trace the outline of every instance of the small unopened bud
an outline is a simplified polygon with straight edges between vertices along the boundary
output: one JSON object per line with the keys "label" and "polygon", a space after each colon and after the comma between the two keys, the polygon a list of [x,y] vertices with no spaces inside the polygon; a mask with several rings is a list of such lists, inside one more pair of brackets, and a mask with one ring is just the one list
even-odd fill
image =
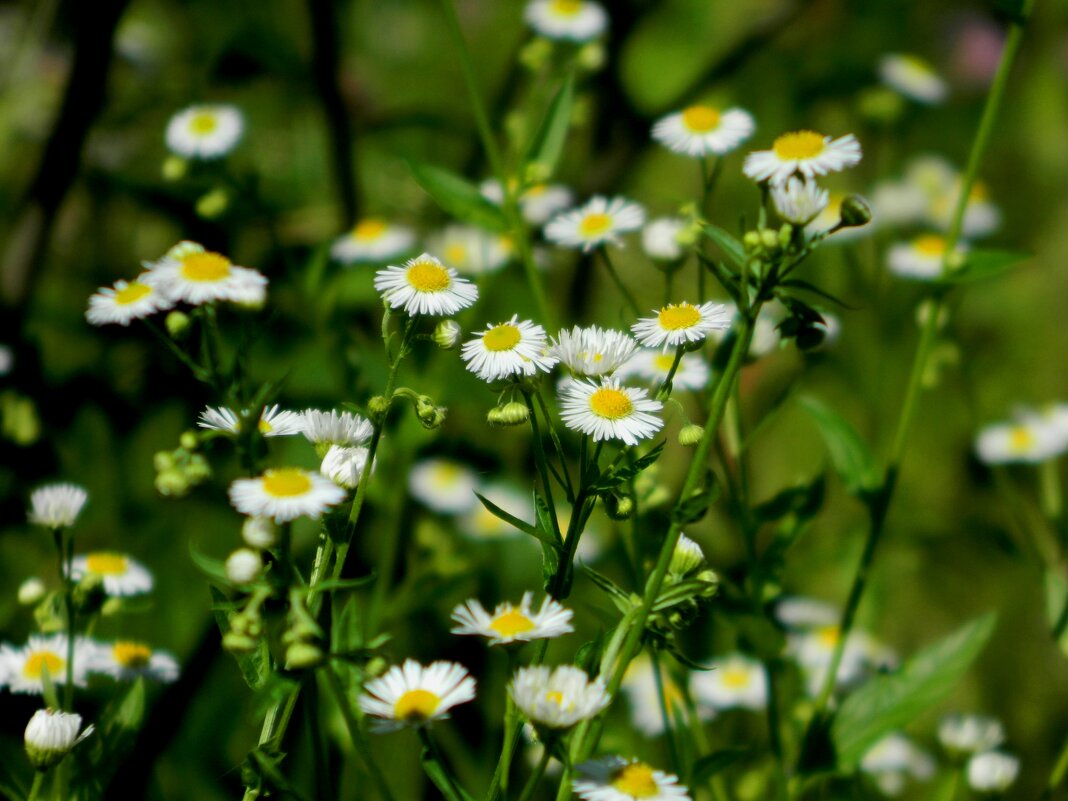
{"label": "small unopened bud", "polygon": [[37,770],[45,771],[59,763],[73,748],[93,731],[93,725],[79,733],[83,719],[78,714],[46,709],[41,709],[34,713],[25,730],[24,738],[25,748],[30,761]]}
{"label": "small unopened bud", "polygon": [[770,229],[764,229],[759,232],[760,239],[760,243],[766,250],[773,250],[777,249],[779,243],[778,232]]}
{"label": "small unopened bud", "polygon": [[161,173],[164,179],[171,182],[180,180],[187,174],[189,165],[188,161],[180,156],[172,155],[164,160],[161,169]]}
{"label": "small unopened bud", "polygon": [[367,663],[364,669],[364,675],[365,679],[369,679],[374,678],[382,674],[386,671],[388,664],[384,658],[380,657],[372,657]]}
{"label": "small unopened bud", "polygon": [[230,200],[229,193],[224,189],[220,187],[211,190],[199,198],[196,203],[195,208],[197,215],[204,219],[214,219],[224,214],[228,207]]}
{"label": "small unopened bud", "polygon": [[794,229],[790,223],[784,223],[779,230],[778,235],[778,246],[783,249],[788,247],[792,239]]}
{"label": "small unopened bud", "polygon": [[232,630],[224,635],[222,641],[223,648],[231,654],[240,655],[251,653],[255,649],[257,644],[255,639],[247,634]]}
{"label": "small unopened bud", "polygon": [[752,251],[760,247],[761,243],[761,236],[759,232],[754,230],[746,232],[743,237],[743,244],[746,250]]}
{"label": "small unopened bud", "polygon": [[602,68],[605,62],[605,47],[599,42],[591,42],[584,45],[578,52],[577,61],[579,67],[588,71],[593,72]]}
{"label": "small unopened bud", "polygon": [[712,568],[707,568],[696,574],[696,579],[701,582],[706,586],[699,594],[705,598],[711,598],[718,592],[719,582],[718,576]]}
{"label": "small unopened bud", "polygon": [[539,71],[552,54],[552,45],[550,41],[544,38],[538,38],[534,39],[519,51],[519,60],[521,64],[531,71]]}
{"label": "small unopened bud", "polygon": [[703,438],[705,430],[702,426],[692,423],[682,427],[678,434],[678,441],[680,445],[688,447],[696,446]]}
{"label": "small unopened bud", "polygon": [[277,526],[270,517],[248,517],[242,525],[242,537],[246,544],[254,548],[269,549],[277,543]]}
{"label": "small unopened bud", "polygon": [[185,474],[188,481],[193,484],[198,484],[211,477],[212,474],[210,466],[206,459],[200,454],[193,454],[185,467]]}
{"label": "small unopened bud", "polygon": [[706,559],[700,547],[696,542],[682,534],[680,534],[669,564],[669,571],[676,576],[683,576],[703,565]]}
{"label": "small unopened bud", "polygon": [[378,395],[371,398],[368,402],[367,408],[369,416],[373,419],[380,419],[388,412],[390,404],[388,400],[383,396]]}
{"label": "small unopened bud", "polygon": [[235,584],[242,585],[250,583],[258,577],[263,569],[263,562],[258,552],[247,548],[243,548],[234,551],[227,559],[225,563],[225,569],[228,579]]}
{"label": "small unopened bud", "polygon": [[189,488],[189,482],[183,473],[175,469],[171,469],[160,473],[155,480],[155,485],[157,490],[161,495],[168,496],[182,496]]}
{"label": "small unopened bud", "polygon": [[179,438],[179,446],[188,451],[196,450],[199,444],[199,438],[195,432],[191,431],[184,431]]}
{"label": "small unopened bud", "polygon": [[462,333],[462,328],[455,320],[449,319],[440,320],[435,329],[433,335],[434,342],[441,348],[445,350],[450,350],[456,348],[459,344]]}
{"label": "small unopened bud", "polygon": [[428,429],[434,429],[439,427],[443,424],[447,414],[447,409],[444,407],[435,406],[433,400],[428,396],[423,395],[418,398],[416,404],[416,413],[418,418],[424,427]]}
{"label": "small unopened bud", "polygon": [[189,316],[181,311],[172,311],[165,317],[165,326],[170,336],[176,340],[180,340],[188,333],[191,323]]}
{"label": "small unopened bud", "polygon": [[153,458],[153,464],[156,471],[162,473],[175,467],[176,461],[173,454],[168,451],[158,451]]}
{"label": "small unopened bud", "polygon": [[115,615],[122,611],[123,605],[123,601],[121,597],[110,597],[105,600],[100,609],[101,616],[108,617]]}
{"label": "small unopened bud", "polygon": [[552,171],[550,166],[542,162],[535,161],[527,164],[525,168],[524,175],[525,180],[528,185],[535,185],[544,183],[551,177]]}
{"label": "small unopened bud", "polygon": [[313,643],[301,642],[290,644],[285,653],[285,665],[287,669],[294,670],[308,669],[316,667],[324,661],[325,656],[321,648]]}
{"label": "small unopened bud", "polygon": [[634,500],[629,496],[624,496],[608,495],[604,500],[606,510],[609,516],[616,520],[626,520],[634,513]]}
{"label": "small unopened bud", "polygon": [[40,578],[36,577],[29,577],[19,587],[17,593],[17,599],[20,604],[28,606],[33,605],[40,601],[46,594],[46,586]]}
{"label": "small unopened bud", "polygon": [[849,195],[843,199],[840,208],[840,227],[857,227],[865,225],[872,220],[872,212],[866,201],[858,195]]}
{"label": "small unopened bud", "polygon": [[487,422],[492,426],[510,426],[521,425],[529,421],[529,409],[525,404],[517,401],[513,401],[493,408],[487,413]]}

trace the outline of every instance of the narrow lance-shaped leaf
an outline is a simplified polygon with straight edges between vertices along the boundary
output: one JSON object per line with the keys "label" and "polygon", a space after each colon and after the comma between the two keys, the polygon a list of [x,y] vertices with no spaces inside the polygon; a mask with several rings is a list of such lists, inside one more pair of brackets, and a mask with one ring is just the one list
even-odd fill
{"label": "narrow lance-shaped leaf", "polygon": [[452,172],[425,164],[409,162],[409,167],[415,179],[445,212],[458,219],[495,231],[503,231],[506,226],[501,210],[482,195],[477,186]]}
{"label": "narrow lance-shaped leaf", "polygon": [[534,537],[559,551],[561,544],[556,541],[554,533],[544,531],[539,527],[526,522],[515,516],[498,506],[481,494],[475,493],[477,498],[490,513],[522,532]]}
{"label": "narrow lance-shaped leaf", "polygon": [[809,396],[800,399],[801,406],[813,417],[827,446],[833,465],[849,492],[853,494],[861,494],[878,486],[879,476],[872,454],[855,429],[835,411],[821,401]]}
{"label": "narrow lance-shaped leaf", "polygon": [[729,260],[737,267],[741,269],[745,267],[746,262],[745,249],[741,242],[721,228],[711,224],[706,224],[703,229],[705,234],[715,243]]}
{"label": "narrow lance-shaped leaf", "polygon": [[1031,254],[1019,251],[1001,250],[974,250],[966,254],[963,266],[955,270],[950,270],[938,279],[941,284],[958,284],[969,283],[997,276],[1007,271],[1017,265],[1031,258]]}
{"label": "narrow lance-shaped leaf", "polygon": [[562,152],[570,125],[574,94],[574,76],[569,74],[552,100],[541,124],[531,141],[526,158],[527,164],[536,164],[545,181],[553,174]]}

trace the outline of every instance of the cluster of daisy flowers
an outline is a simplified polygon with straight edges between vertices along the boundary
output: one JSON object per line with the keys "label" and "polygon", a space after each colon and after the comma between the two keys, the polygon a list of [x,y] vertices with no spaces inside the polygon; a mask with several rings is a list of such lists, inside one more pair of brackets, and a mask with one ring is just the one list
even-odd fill
{"label": "cluster of daisy flowers", "polygon": [[1021,407],[1015,410],[1011,420],[990,424],[979,431],[974,444],[976,453],[981,461],[989,465],[997,465],[1018,463],[1037,464],[1059,457],[1068,451],[1068,404],[1056,403],[1040,409]]}

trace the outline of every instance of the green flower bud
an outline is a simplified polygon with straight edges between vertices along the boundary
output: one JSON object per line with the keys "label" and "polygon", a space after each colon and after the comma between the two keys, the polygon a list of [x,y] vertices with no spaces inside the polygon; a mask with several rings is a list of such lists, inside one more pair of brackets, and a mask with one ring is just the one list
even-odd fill
{"label": "green flower bud", "polygon": [[747,231],[743,237],[743,245],[747,251],[753,251],[757,249],[761,246],[761,234],[757,231]]}
{"label": "green flower bud", "polygon": [[447,408],[435,406],[433,400],[428,396],[423,395],[418,398],[416,404],[416,413],[418,418],[424,427],[428,429],[434,429],[440,427],[444,422],[447,412]]}
{"label": "green flower bud", "polygon": [[790,244],[792,240],[794,230],[792,225],[788,223],[784,223],[779,230],[777,244],[780,249],[786,249]]}
{"label": "green flower bud", "polygon": [[367,408],[369,416],[374,420],[381,420],[389,410],[390,402],[383,396],[378,395],[371,398],[368,402]]}
{"label": "green flower bud", "polygon": [[310,669],[319,666],[325,660],[325,655],[320,647],[312,643],[302,642],[297,642],[288,646],[285,653],[285,667],[290,670]]}
{"label": "green flower bud", "polygon": [[872,87],[865,90],[858,98],[858,110],[861,115],[872,122],[884,124],[890,124],[899,119],[905,108],[904,100],[900,95],[886,87]]}
{"label": "green flower bud", "polygon": [[702,566],[706,561],[703,552],[698,544],[681,533],[673,551],[669,565],[669,570],[673,575],[681,577]]}
{"label": "green flower bud", "polygon": [[180,447],[188,451],[192,451],[196,450],[199,444],[199,438],[195,431],[187,431],[182,433],[179,439]]}
{"label": "green flower bud", "polygon": [[521,64],[529,70],[533,72],[539,71],[545,64],[552,54],[552,44],[549,40],[539,37],[534,39],[528,44],[520,50],[518,57]]}
{"label": "green flower bud", "polygon": [[0,418],[2,418],[2,430],[3,436],[21,447],[31,445],[40,438],[41,426],[35,405],[32,400],[13,392],[5,392],[0,397]]}
{"label": "green flower bud", "polygon": [[204,219],[215,219],[223,215],[229,206],[230,198],[228,192],[220,186],[206,193],[197,200],[195,207],[196,214]]}
{"label": "green flower bud", "polygon": [[105,617],[109,617],[119,613],[123,607],[123,600],[119,597],[110,597],[102,604],[100,611],[101,616]]}
{"label": "green flower bud", "polygon": [[778,232],[768,229],[764,229],[759,232],[760,242],[761,246],[766,250],[773,251],[777,249],[779,244]]}
{"label": "green flower bud", "polygon": [[39,577],[31,577],[22,582],[18,589],[17,594],[18,603],[27,606],[31,606],[43,599],[47,591],[44,583]]}
{"label": "green flower bud", "polygon": [[187,160],[181,157],[175,155],[171,155],[164,160],[161,169],[161,174],[165,181],[172,182],[180,180],[188,173],[189,164]]}
{"label": "green flower bud", "polygon": [[842,200],[840,211],[840,227],[858,227],[866,224],[872,220],[872,212],[866,201],[858,195],[850,195]]}
{"label": "green flower bud", "polygon": [[449,319],[440,320],[435,329],[433,335],[434,342],[444,350],[450,350],[455,348],[459,345],[462,332],[462,328],[455,320]]}
{"label": "green flower bud", "polygon": [[188,491],[189,487],[189,482],[183,473],[175,469],[170,469],[158,474],[155,480],[155,485],[158,492],[162,495],[169,497],[180,497]]}
{"label": "green flower bud", "polygon": [[205,458],[199,454],[193,454],[185,468],[185,475],[191,484],[199,484],[211,477],[212,473],[210,466]]}
{"label": "green flower bud", "polygon": [[604,45],[599,42],[589,42],[580,48],[577,57],[577,63],[580,68],[592,72],[599,70],[604,66],[606,57]]}
{"label": "green flower bud", "polygon": [[625,520],[629,518],[633,515],[635,505],[633,499],[629,496],[608,495],[604,499],[605,508],[608,514],[612,519],[619,520]]}
{"label": "green flower bud", "polygon": [[230,653],[236,655],[243,655],[251,653],[256,649],[257,643],[254,638],[235,630],[231,630],[224,635],[222,641],[223,648]]}
{"label": "green flower bud", "polygon": [[380,657],[374,657],[367,662],[364,671],[364,676],[365,680],[374,678],[382,674],[386,671],[388,664],[384,658]]}
{"label": "green flower bud", "polygon": [[510,426],[521,425],[529,421],[529,410],[526,404],[516,401],[512,401],[491,409],[487,415],[487,422],[492,426]]}
{"label": "green flower bud", "polygon": [[174,468],[176,461],[172,453],[167,451],[160,451],[154,454],[153,461],[154,467],[157,472],[161,473]]}
{"label": "green flower bud", "polygon": [[696,575],[696,579],[705,584],[705,588],[700,593],[701,597],[706,598],[711,598],[718,592],[719,584],[719,579],[715,571],[710,568],[706,568]]}
{"label": "green flower bud", "polygon": [[170,336],[176,340],[182,340],[187,334],[191,325],[191,321],[188,315],[180,311],[172,311],[165,317],[165,326]]}
{"label": "green flower bud", "polygon": [[541,162],[531,162],[526,165],[524,176],[527,184],[535,185],[544,183],[551,177],[552,171],[550,166]]}
{"label": "green flower bud", "polygon": [[680,445],[688,447],[696,446],[703,438],[705,430],[702,426],[691,423],[681,428],[678,434],[678,441]]}

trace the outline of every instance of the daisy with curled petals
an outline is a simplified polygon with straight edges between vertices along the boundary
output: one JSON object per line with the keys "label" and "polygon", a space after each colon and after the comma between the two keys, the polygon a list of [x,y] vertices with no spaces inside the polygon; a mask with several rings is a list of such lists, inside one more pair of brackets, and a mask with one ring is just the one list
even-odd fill
{"label": "daisy with curled petals", "polygon": [[829,191],[821,188],[813,181],[791,177],[786,183],[772,188],[771,195],[779,216],[787,222],[804,227],[817,217],[826,207],[829,201]]}
{"label": "daisy with curled petals", "polygon": [[954,262],[962,262],[967,249],[966,243],[958,243],[956,251],[949,259],[947,264],[945,237],[939,234],[923,234],[907,242],[900,242],[891,246],[887,254],[887,265],[891,272],[901,277],[922,280],[933,280],[942,277],[944,266],[952,268]]}
{"label": "daisy with curled petals", "polygon": [[878,74],[883,83],[902,95],[923,104],[936,105],[945,100],[948,93],[947,85],[930,64],[917,56],[909,54],[888,54],[881,57],[878,66]]}
{"label": "daisy with curled petals", "polygon": [[434,457],[422,460],[413,465],[409,472],[408,487],[410,494],[433,511],[443,514],[459,514],[467,512],[480,505],[475,494],[479,487],[479,477],[466,465],[450,459]]}
{"label": "daisy with curled petals", "polygon": [[680,784],[677,776],[660,771],[637,759],[627,759],[617,756],[610,756],[582,763],[578,767],[579,777],[573,781],[574,792],[585,801],[689,801],[688,789]]}
{"label": "daisy with curled petals", "polygon": [[260,303],[265,298],[267,279],[255,270],[235,265],[225,255],[207,251],[202,245],[184,240],[172,248],[157,263],[145,263],[148,270],[139,280],[157,289],[166,297],[175,302],[184,302],[194,305],[220,301],[249,305]]}
{"label": "daisy with curled petals", "polygon": [[709,302],[699,305],[683,302],[678,304],[669,304],[656,311],[656,316],[641,319],[632,326],[632,331],[641,345],[650,348],[671,348],[682,344],[703,341],[711,331],[728,329],[731,323],[732,311],[728,306]]}
{"label": "daisy with curled petals", "polygon": [[329,507],[341,502],[345,497],[345,491],[324,476],[297,468],[268,469],[261,477],[234,480],[229,489],[229,495],[232,505],[241,513],[252,516],[269,517],[280,523],[304,516],[316,519]]}
{"label": "daisy with curled petals", "polygon": [[139,280],[128,282],[119,279],[112,287],[103,287],[90,297],[88,308],[85,314],[87,320],[91,325],[98,326],[114,324],[126,327],[134,320],[147,317],[159,311],[167,310],[173,306],[173,302],[161,294],[156,288]]}
{"label": "daisy with curled petals", "polygon": [[533,375],[539,371],[548,372],[558,359],[550,354],[544,329],[530,321],[518,321],[518,315],[514,315],[509,321],[489,325],[486,330],[477,334],[477,338],[466,342],[461,348],[461,357],[469,370],[485,381],[492,382],[514,375]]}
{"label": "daisy with curled petals", "polygon": [[776,138],[770,150],[756,151],[747,155],[743,167],[744,174],[757,182],[767,181],[773,186],[781,185],[797,172],[809,179],[832,172],[837,172],[856,165],[862,159],[861,147],[854,135],[848,134],[837,139],[809,130],[804,130],[784,134]]}
{"label": "daisy with curled petals", "polygon": [[[643,348],[638,351],[621,367],[619,375],[622,379],[637,378],[657,386],[667,379],[675,359],[675,353],[665,352],[655,349]],[[707,364],[699,355],[692,353],[685,353],[682,358],[672,379],[673,390],[699,391],[706,386],[710,375],[710,370]]]}
{"label": "daisy with curled petals", "polygon": [[380,263],[409,253],[415,243],[416,237],[413,230],[405,226],[391,223],[379,217],[369,217],[361,220],[348,232],[335,240],[330,251],[331,257],[342,264]]}
{"label": "daisy with curled petals", "polygon": [[435,257],[425,253],[399,266],[391,266],[377,272],[374,283],[375,289],[382,294],[384,300],[394,309],[402,308],[410,315],[450,315],[472,305],[478,298],[477,287],[459,276],[455,270],[445,266]]}
{"label": "daisy with curled petals", "polygon": [[652,129],[652,138],[673,152],[692,157],[699,158],[711,155],[723,155],[734,150],[752,135],[755,125],[751,114],[739,108],[721,109],[706,105],[695,105],[661,118]]}
{"label": "daisy with curled petals", "polygon": [[43,526],[52,530],[72,526],[88,498],[88,494],[84,488],[70,483],[57,483],[43,486],[33,491],[30,498],[31,508],[27,516],[30,523]]}
{"label": "daisy with curled petals", "polygon": [[394,666],[381,677],[366,684],[358,703],[364,713],[379,718],[374,724],[376,731],[393,731],[407,726],[420,727],[448,717],[448,712],[452,707],[474,700],[476,684],[463,666],[453,662],[437,661],[425,667],[408,658],[402,666]]}
{"label": "daisy with curled petals", "polygon": [[[46,669],[53,684],[65,684],[67,680],[68,639],[66,634],[60,633],[47,636],[31,635],[24,647],[18,647],[5,643],[0,645],[0,675],[12,693],[43,694],[43,675]],[[87,681],[88,669],[95,646],[91,641],[83,637],[75,637],[72,679],[75,686],[84,687]]]}
{"label": "daisy with curled petals", "polygon": [[574,665],[563,665],[553,669],[542,665],[521,668],[516,672],[510,686],[510,692],[516,705],[528,720],[535,725],[555,729],[568,729],[580,722],[594,717],[607,707],[611,699],[600,679],[591,681],[584,671]]}
{"label": "daisy with curled petals", "polygon": [[569,369],[574,376],[598,376],[611,374],[621,367],[633,354],[637,348],[637,344],[630,335],[619,331],[592,326],[585,328],[576,326],[572,329],[559,332],[550,349],[550,353]]}
{"label": "daisy with curled petals", "polygon": [[621,197],[607,198],[595,195],[583,206],[558,214],[545,226],[545,238],[563,247],[578,248],[588,252],[599,246],[608,244],[621,245],[620,234],[640,229],[645,220],[645,211],[640,205]]}
{"label": "daisy with curled petals", "polygon": [[232,105],[205,104],[191,106],[175,114],[168,123],[165,135],[166,145],[171,152],[181,157],[208,160],[221,157],[232,151],[241,138],[244,127],[242,113]]}
{"label": "daisy with curled petals", "polygon": [[518,607],[508,602],[498,604],[491,615],[477,600],[470,600],[456,607],[451,614],[452,619],[459,625],[451,630],[453,634],[482,636],[489,639],[491,645],[498,645],[554,638],[573,631],[571,623],[572,611],[563,607],[553,599],[546,597],[536,612],[532,611],[533,593],[525,592]]}
{"label": "daisy with curled petals", "polygon": [[[302,433],[304,424],[301,414],[297,412],[279,410],[278,404],[263,408],[257,426],[260,433],[264,437],[287,436]],[[239,416],[229,408],[208,406],[199,416],[197,425],[204,429],[216,430],[235,435],[239,433],[241,420]]]}
{"label": "daisy with curled petals", "polygon": [[591,0],[534,0],[527,5],[524,14],[525,20],[535,32],[549,39],[585,42],[600,36],[607,29],[608,17],[602,5]]}
{"label": "daisy with curled petals", "polygon": [[561,417],[567,427],[592,436],[594,440],[619,439],[628,445],[635,445],[639,441],[653,436],[663,425],[663,420],[653,414],[662,410],[663,404],[647,397],[647,390],[643,389],[621,386],[618,380],[603,377],[599,385],[591,381],[573,381],[567,385],[561,395]]}
{"label": "daisy with curled petals", "polygon": [[167,652],[155,650],[146,644],[134,641],[123,640],[112,643],[98,643],[89,668],[90,672],[106,674],[118,680],[132,680],[143,677],[155,682],[168,683],[175,681],[179,674],[179,667],[176,659]]}
{"label": "daisy with curled petals", "polygon": [[90,575],[101,579],[106,594],[113,597],[128,597],[148,593],[153,589],[154,581],[151,572],[140,563],[125,554],[107,551],[96,551],[74,557],[71,563],[71,578],[77,582]]}
{"label": "daisy with curled petals", "polygon": [[346,411],[339,413],[335,410],[325,411],[307,409],[302,413],[303,423],[302,432],[308,440],[317,446],[325,446],[322,456],[330,445],[352,446],[361,445],[368,441],[372,435],[373,428],[370,422],[359,415]]}

